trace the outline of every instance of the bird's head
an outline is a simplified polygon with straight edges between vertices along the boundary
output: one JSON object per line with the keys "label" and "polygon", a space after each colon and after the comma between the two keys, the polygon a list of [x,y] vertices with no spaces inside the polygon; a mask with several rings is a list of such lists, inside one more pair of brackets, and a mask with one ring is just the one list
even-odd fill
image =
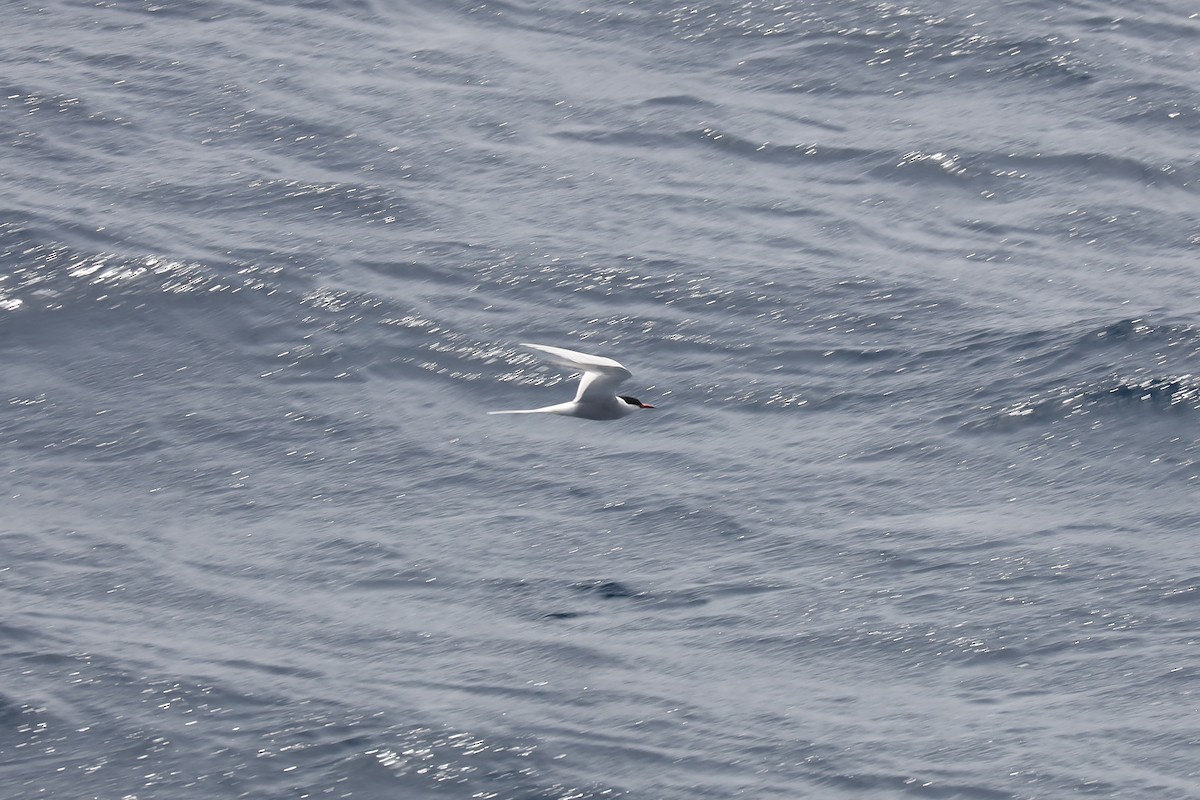
{"label": "bird's head", "polygon": [[618,396],[618,399],[631,406],[644,409],[652,409],[656,407],[643,403],[636,398],[628,396]]}

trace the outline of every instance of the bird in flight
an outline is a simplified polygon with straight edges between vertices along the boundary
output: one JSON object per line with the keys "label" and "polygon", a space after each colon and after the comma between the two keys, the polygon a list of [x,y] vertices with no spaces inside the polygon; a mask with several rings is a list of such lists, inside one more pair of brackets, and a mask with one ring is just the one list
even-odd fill
{"label": "bird in flight", "polygon": [[638,410],[655,408],[631,396],[615,394],[616,387],[631,377],[631,372],[618,362],[610,358],[587,354],[563,348],[522,342],[521,346],[540,353],[545,360],[573,371],[582,373],[574,400],[549,406],[525,410],[492,411],[488,414],[530,414],[534,413],[555,414],[595,420],[611,420],[621,418]]}

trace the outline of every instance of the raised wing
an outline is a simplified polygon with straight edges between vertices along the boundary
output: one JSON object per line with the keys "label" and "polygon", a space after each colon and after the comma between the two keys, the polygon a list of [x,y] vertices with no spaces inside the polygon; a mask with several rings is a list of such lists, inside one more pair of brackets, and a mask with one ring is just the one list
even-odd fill
{"label": "raised wing", "polygon": [[631,376],[631,372],[618,362],[609,358],[587,354],[563,348],[527,343],[522,343],[522,347],[537,351],[548,361],[571,370],[583,373],[575,399],[576,402],[591,399],[609,398],[613,396],[617,387]]}

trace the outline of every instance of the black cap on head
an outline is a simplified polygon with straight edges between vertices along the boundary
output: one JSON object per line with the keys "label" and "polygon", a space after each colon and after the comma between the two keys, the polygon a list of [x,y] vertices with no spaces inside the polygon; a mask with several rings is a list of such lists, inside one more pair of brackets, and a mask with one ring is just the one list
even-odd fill
{"label": "black cap on head", "polygon": [[619,399],[630,405],[636,406],[640,408],[653,408],[653,406],[646,405],[636,398],[629,396],[618,396]]}

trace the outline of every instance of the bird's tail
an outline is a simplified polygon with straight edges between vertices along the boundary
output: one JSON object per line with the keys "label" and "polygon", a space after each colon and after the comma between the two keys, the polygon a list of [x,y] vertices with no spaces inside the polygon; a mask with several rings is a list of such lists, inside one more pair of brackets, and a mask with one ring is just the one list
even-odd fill
{"label": "bird's tail", "polygon": [[492,411],[488,414],[550,414],[571,415],[575,407],[574,403],[568,402],[532,409]]}

